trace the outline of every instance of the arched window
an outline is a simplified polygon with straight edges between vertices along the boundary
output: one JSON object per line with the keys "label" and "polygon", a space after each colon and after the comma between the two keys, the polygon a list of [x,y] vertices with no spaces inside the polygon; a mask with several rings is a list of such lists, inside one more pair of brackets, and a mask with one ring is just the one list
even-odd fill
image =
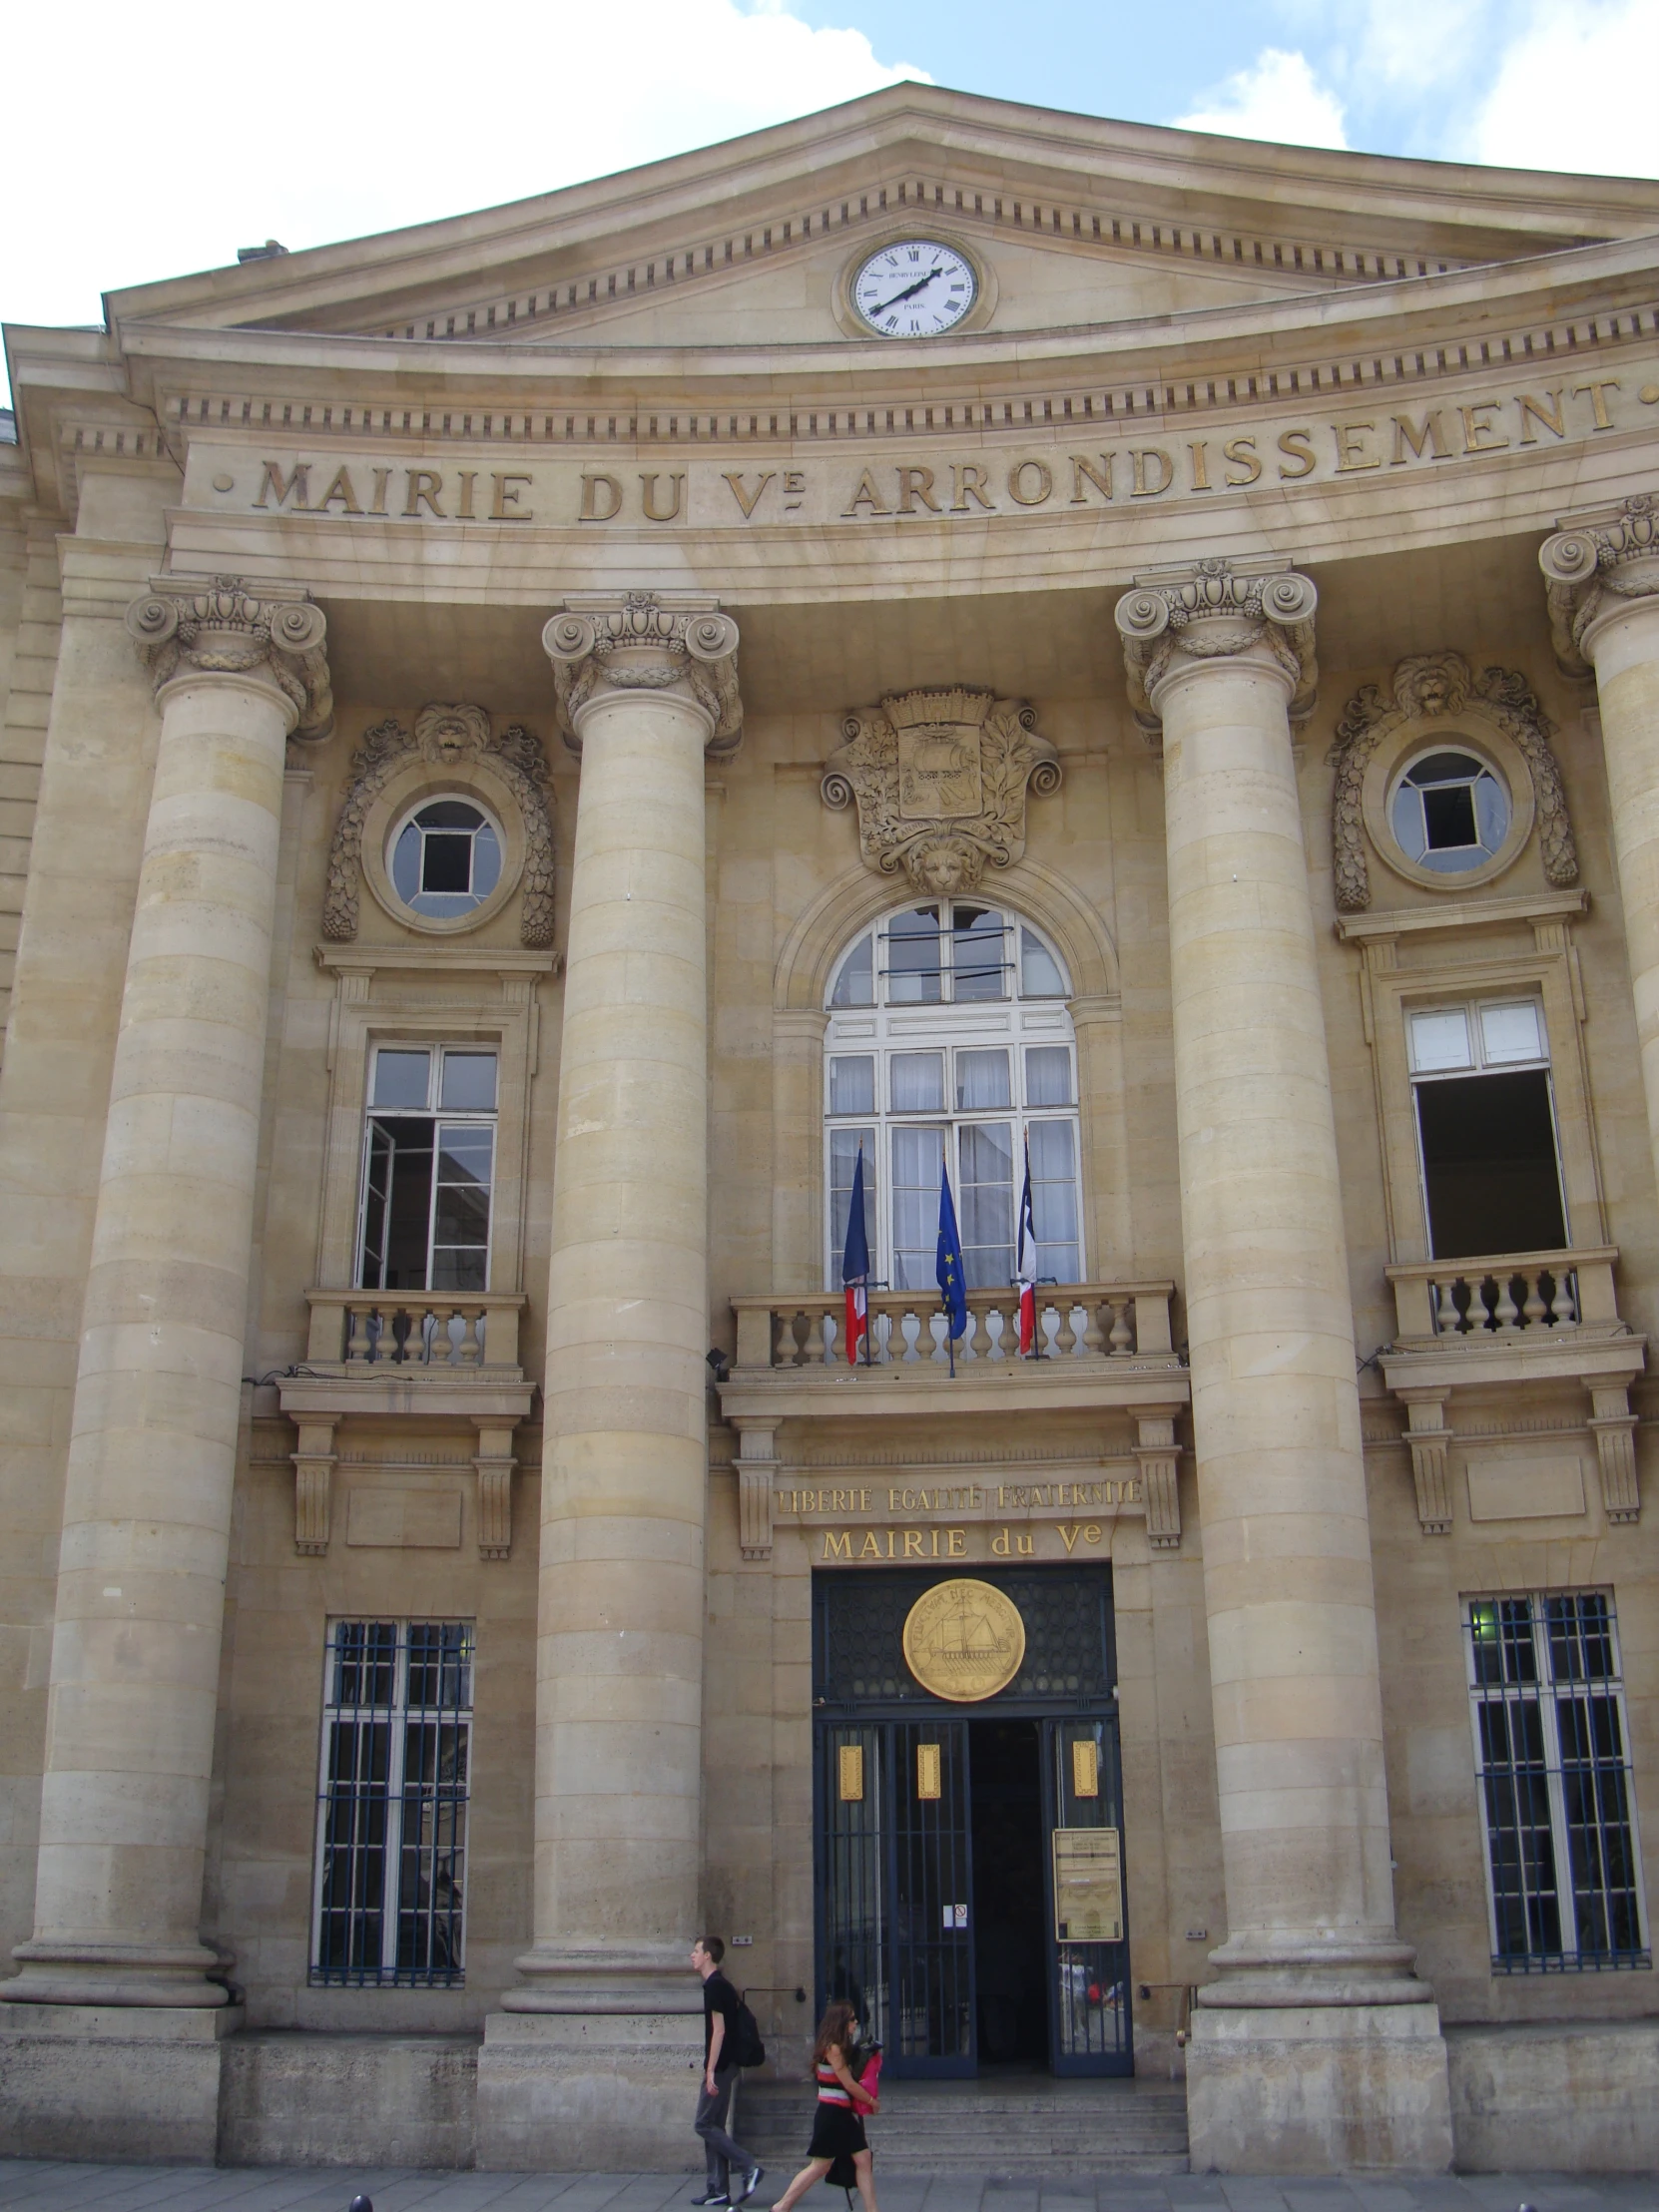
{"label": "arched window", "polygon": [[1013,1280],[1017,1210],[1029,1148],[1039,1276],[1062,1284],[1083,1280],[1075,1042],[1067,1003],[1070,985],[1055,950],[1028,921],[977,901],[953,900],[906,907],[867,929],[842,954],[830,983],[826,1058],[827,1288],[838,1288],[855,1162],[863,1149],[866,1228],[873,1280],[898,1290],[933,1288],[941,1167],[948,1164],[968,1285],[999,1289]]}

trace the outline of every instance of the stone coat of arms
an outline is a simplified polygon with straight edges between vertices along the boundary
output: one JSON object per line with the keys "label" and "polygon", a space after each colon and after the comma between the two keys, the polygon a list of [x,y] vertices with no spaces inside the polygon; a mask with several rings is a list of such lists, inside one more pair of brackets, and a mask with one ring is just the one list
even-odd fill
{"label": "stone coat of arms", "polygon": [[877,707],[851,712],[843,723],[844,744],[829,758],[820,790],[827,805],[839,811],[856,802],[861,853],[882,874],[903,870],[917,890],[935,896],[976,889],[987,864],[1002,868],[1024,853],[1026,793],[1045,795],[1058,790],[1062,773],[1054,745],[1037,733],[1033,708],[977,688],[955,687],[885,695]]}

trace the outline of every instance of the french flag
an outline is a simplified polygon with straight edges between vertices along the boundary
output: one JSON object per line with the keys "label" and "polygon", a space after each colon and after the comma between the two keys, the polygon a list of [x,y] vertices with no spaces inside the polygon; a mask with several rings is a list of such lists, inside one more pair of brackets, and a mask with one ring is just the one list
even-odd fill
{"label": "french flag", "polygon": [[1035,1235],[1028,1139],[1025,1149],[1025,1174],[1018,1221],[1016,1270],[1015,1281],[1019,1295],[1019,1354],[1028,1357],[1034,1349],[1036,1319],[1035,1284],[1037,1269],[1037,1249]]}
{"label": "french flag", "polygon": [[848,1365],[856,1365],[861,1345],[868,1365],[867,1283],[869,1263],[864,1214],[863,1158],[861,1144],[858,1150],[850,1196],[845,1244],[841,1270],[845,1302],[844,1340]]}

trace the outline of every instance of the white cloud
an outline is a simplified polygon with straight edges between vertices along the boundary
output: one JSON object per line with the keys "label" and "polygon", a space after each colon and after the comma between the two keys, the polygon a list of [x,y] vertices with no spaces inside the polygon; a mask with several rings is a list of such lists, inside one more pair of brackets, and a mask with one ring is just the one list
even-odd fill
{"label": "white cloud", "polygon": [[1343,107],[1335,95],[1320,85],[1304,53],[1266,47],[1249,67],[1232,75],[1210,93],[1201,107],[1177,119],[1177,127],[1271,142],[1339,149],[1347,148]]}
{"label": "white cloud", "polygon": [[137,30],[128,0],[81,0],[74,10],[73,66],[64,78],[65,19],[47,6],[22,7],[7,32],[8,81],[38,96],[13,99],[0,145],[0,203],[9,209],[0,319],[47,322],[101,321],[100,291],[234,261],[237,248],[276,236],[294,249],[469,211],[710,144],[924,74],[879,60],[860,30],[809,27],[777,0],[502,0],[472,12],[439,0],[291,0],[277,13],[234,6],[217,12],[210,32]]}
{"label": "white cloud", "polygon": [[1567,10],[1534,2],[1502,55],[1494,81],[1477,108],[1465,139],[1470,157],[1481,162],[1528,168],[1651,177],[1659,171],[1659,153],[1654,134],[1654,91],[1659,82],[1659,9],[1653,0],[1583,0]]}

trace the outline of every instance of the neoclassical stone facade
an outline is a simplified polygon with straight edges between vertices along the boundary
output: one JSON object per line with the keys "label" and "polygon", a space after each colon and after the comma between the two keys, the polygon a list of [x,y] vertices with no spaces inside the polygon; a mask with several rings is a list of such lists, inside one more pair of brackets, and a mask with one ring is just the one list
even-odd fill
{"label": "neoclassical stone facade", "polygon": [[[107,332],[7,329],[18,437],[1,448],[0,1650],[4,1656],[0,2148],[70,2154],[689,2167],[697,1934],[719,1930],[787,2086],[824,1997],[854,1995],[902,2082],[1021,2066],[1084,2079],[1104,2145],[1130,2073],[1180,2082],[1195,2168],[1651,2166],[1659,1651],[1648,1350],[1659,1294],[1659,187],[1253,147],[902,87],[737,144],[482,216],[112,294]],[[865,1204],[867,1336],[850,1361],[843,1261],[854,1189]],[[936,1276],[941,1173],[951,1184],[967,1319],[953,1327]]]}

